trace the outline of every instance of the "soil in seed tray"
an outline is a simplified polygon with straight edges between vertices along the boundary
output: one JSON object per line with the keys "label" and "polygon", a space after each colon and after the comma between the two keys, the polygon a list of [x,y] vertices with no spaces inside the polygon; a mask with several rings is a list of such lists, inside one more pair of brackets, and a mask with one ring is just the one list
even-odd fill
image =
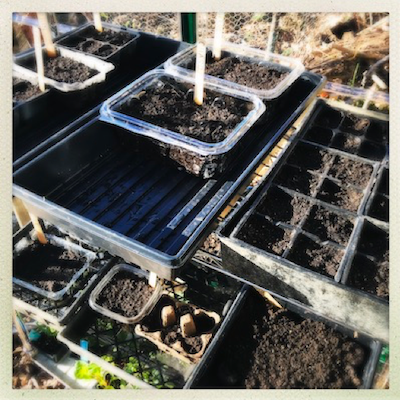
{"label": "soil in seed tray", "polygon": [[272,186],[268,191],[266,196],[257,207],[257,211],[262,214],[267,215],[272,218],[276,222],[283,222],[294,226],[300,223],[303,217],[307,214],[311,207],[309,201],[297,196],[293,197],[276,186]]}
{"label": "soil in seed tray", "polygon": [[249,112],[253,108],[252,104],[236,98],[206,90],[205,98],[202,106],[195,105],[191,88],[173,81],[161,87],[149,87],[140,97],[132,98],[122,104],[118,111],[153,124],[208,143],[216,143],[224,140]]}
{"label": "soil in seed tray", "polygon": [[343,115],[340,111],[334,109],[326,105],[325,105],[318,114],[314,121],[314,124],[322,127],[326,127],[332,129],[334,129],[338,127],[342,119]]}
{"label": "soil in seed tray", "polygon": [[35,96],[39,95],[41,92],[39,86],[31,84],[30,82],[24,80],[20,80],[17,82],[15,84],[13,80],[13,101],[26,101]]}
{"label": "soil in seed tray", "polygon": [[305,140],[317,143],[324,145],[328,145],[333,135],[333,134],[331,129],[315,126],[311,127],[306,133],[304,137]]}
{"label": "soil in seed tray", "polygon": [[105,44],[101,42],[97,41],[89,40],[77,46],[77,49],[84,52],[102,57],[106,57],[115,52],[118,48],[109,44]]}
{"label": "soil in seed tray", "polygon": [[305,170],[289,165],[284,165],[278,173],[275,179],[275,183],[288,188],[307,195],[314,195],[315,193],[320,179],[318,175],[310,173]]}
{"label": "soil in seed tray", "polygon": [[365,134],[370,125],[370,121],[368,118],[364,118],[360,117],[350,114],[348,114],[344,119],[341,125],[341,129],[345,131],[345,132],[349,132],[355,135],[359,136]]}
{"label": "soil in seed tray", "polygon": [[389,199],[385,196],[378,194],[376,194],[374,198],[370,209],[368,215],[379,220],[387,222],[389,221]]}
{"label": "soil in seed tray", "polygon": [[276,310],[253,290],[247,299],[244,310],[231,328],[222,346],[216,355],[215,360],[209,373],[211,384],[204,387],[229,387],[255,389],[324,388],[356,388],[362,385],[363,368],[369,354],[367,349],[353,340],[334,330],[324,323],[302,318],[297,314],[284,309]]}
{"label": "soil in seed tray", "polygon": [[288,246],[290,242],[291,231],[286,229],[279,228],[269,221],[262,217],[257,215],[252,215],[247,221],[237,234],[237,238],[249,244],[277,255],[282,255]]}
{"label": "soil in seed tray", "polygon": [[[97,71],[91,68],[84,64],[69,58],[64,57],[60,56],[57,56],[53,58],[45,58],[44,62],[44,66],[45,76],[56,81],[68,83],[83,82],[87,80],[98,73]],[[35,65],[27,66],[35,71],[36,71],[36,63],[34,62]]]}
{"label": "soil in seed tray", "polygon": [[201,337],[196,336],[194,337],[186,338],[182,341],[182,345],[185,351],[190,354],[196,354],[200,352],[203,346],[203,342],[201,338]]}
{"label": "soil in seed tray", "polygon": [[361,142],[360,138],[350,134],[339,133],[341,134],[337,134],[335,138],[332,143],[332,147],[352,154],[356,153],[359,146]]}
{"label": "soil in seed tray", "polygon": [[374,257],[379,260],[383,260],[388,252],[389,248],[389,234],[385,230],[381,229],[377,226],[367,221],[365,222],[361,232],[359,241],[358,250],[363,253]]}
{"label": "soil in seed tray", "polygon": [[97,303],[104,308],[128,318],[138,315],[149,300],[155,290],[148,284],[147,279],[134,276],[133,274],[126,271],[122,271],[113,276],[111,280],[104,288],[98,296]]}
{"label": "soil in seed tray", "polygon": [[304,230],[317,236],[322,240],[330,240],[345,246],[348,242],[354,226],[352,221],[347,217],[328,210],[325,208],[318,206],[313,206],[313,207],[303,227]]}
{"label": "soil in seed tray", "polygon": [[41,244],[37,242],[24,249],[18,254],[13,257],[13,272],[15,277],[42,289],[51,292],[56,292],[62,290],[71,280],[74,274],[78,272],[83,266],[86,260],[77,254],[59,247],[49,244]]}
{"label": "soil in seed tray", "polygon": [[303,267],[333,278],[336,274],[339,268],[340,263],[343,256],[343,251],[332,246],[326,245],[320,245],[304,235],[299,235],[295,241],[293,246],[289,253],[288,258],[291,261]]}
{"label": "soil in seed tray", "polygon": [[320,149],[316,147],[305,143],[299,142],[295,148],[288,158],[287,163],[306,169],[311,171],[320,172],[324,171],[330,163],[333,158],[333,155],[324,150]]}
{"label": "soil in seed tray", "polygon": [[360,204],[363,197],[363,193],[352,188],[348,187],[342,187],[338,185],[334,182],[326,178],[317,196],[318,199],[352,212],[357,212]]}
{"label": "soil in seed tray", "polygon": [[112,31],[114,30],[105,29],[101,32],[97,31],[94,26],[90,26],[79,34],[89,39],[93,39],[104,42],[108,42],[114,45],[121,46],[132,40],[133,37],[129,33]]}
{"label": "soil in seed tray", "polygon": [[336,156],[333,164],[328,173],[332,177],[342,181],[343,184],[349,184],[357,186],[363,189],[367,186],[370,180],[373,171],[373,167],[371,165],[356,161],[346,157],[340,156]]}
{"label": "soil in seed tray", "polygon": [[384,122],[372,121],[371,122],[369,129],[367,130],[366,137],[367,138],[375,142],[387,144],[389,139],[389,126],[388,122]]}
{"label": "soil in seed tray", "polygon": [[368,158],[368,159],[380,161],[381,160],[385,157],[386,153],[386,146],[381,144],[379,144],[369,141],[365,140],[361,145],[358,152],[358,155],[362,157]]}
{"label": "soil in seed tray", "polygon": [[290,72],[278,70],[278,69],[249,61],[227,56],[216,62],[212,57],[207,62],[205,72],[207,74],[213,76],[255,89],[262,90],[269,90],[274,88],[287,77]]}
{"label": "soil in seed tray", "polygon": [[383,261],[379,263],[374,262],[361,254],[356,254],[352,263],[350,272],[347,284],[352,287],[356,288],[385,299],[389,301],[389,270],[388,253],[385,253]]}

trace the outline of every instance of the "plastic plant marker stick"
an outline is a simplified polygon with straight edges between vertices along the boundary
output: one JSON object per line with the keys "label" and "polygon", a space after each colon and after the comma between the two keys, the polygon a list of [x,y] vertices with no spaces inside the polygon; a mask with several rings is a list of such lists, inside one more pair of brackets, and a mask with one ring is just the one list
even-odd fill
{"label": "plastic plant marker stick", "polygon": [[32,223],[33,226],[37,234],[38,239],[41,244],[47,244],[48,242],[47,238],[46,238],[39,221],[37,217],[34,215],[30,213],[29,213]]}
{"label": "plastic plant marker stick", "polygon": [[206,48],[204,43],[197,43],[196,65],[195,86],[194,96],[194,100],[197,105],[202,105],[204,97],[204,76],[205,70],[206,52]]}
{"label": "plastic plant marker stick", "polygon": [[192,316],[190,313],[183,315],[180,319],[180,324],[181,330],[183,337],[188,337],[193,336],[195,335],[197,330]]}
{"label": "plastic plant marker stick", "polygon": [[103,28],[101,20],[100,13],[96,12],[92,14],[93,15],[95,27],[97,31],[102,32],[103,30]]}
{"label": "plastic plant marker stick", "polygon": [[384,81],[375,74],[371,74],[373,75],[371,77],[375,84],[376,83],[379,87],[381,89],[387,89],[387,86]]}
{"label": "plastic plant marker stick", "polygon": [[47,52],[48,56],[54,58],[52,57],[56,57],[57,53],[52,39],[50,27],[47,17],[47,13],[37,13],[39,24],[43,37]]}
{"label": "plastic plant marker stick", "polygon": [[153,272],[149,272],[149,276],[148,281],[150,286],[154,288],[156,287],[157,277],[157,275]]}
{"label": "plastic plant marker stick", "polygon": [[[88,341],[83,339],[81,339],[80,342],[80,347],[84,350],[88,351],[89,345]],[[85,362],[89,362],[89,361],[85,356],[81,355],[80,360],[81,358],[81,361]]]}
{"label": "plastic plant marker stick", "polygon": [[171,305],[170,305],[162,308],[161,313],[162,326],[164,327],[168,327],[175,324],[177,317],[176,319],[176,314],[173,306]]}
{"label": "plastic plant marker stick", "polygon": [[14,196],[13,201],[13,210],[15,214],[20,228],[22,228],[31,221],[30,215],[29,214],[22,200]]}
{"label": "plastic plant marker stick", "polygon": [[213,46],[213,56],[215,60],[220,60],[221,58],[222,37],[223,35],[224,16],[225,14],[223,13],[217,13],[215,21],[214,43]]}
{"label": "plastic plant marker stick", "polygon": [[371,100],[373,96],[375,91],[376,91],[377,84],[374,82],[368,91],[366,96],[365,101],[362,107],[362,109],[367,110]]}
{"label": "plastic plant marker stick", "polygon": [[43,92],[45,91],[44,74],[44,70],[43,55],[41,45],[41,41],[40,32],[39,28],[34,26],[33,28],[32,26],[34,39],[35,55],[37,68],[38,78],[38,84],[41,91]]}

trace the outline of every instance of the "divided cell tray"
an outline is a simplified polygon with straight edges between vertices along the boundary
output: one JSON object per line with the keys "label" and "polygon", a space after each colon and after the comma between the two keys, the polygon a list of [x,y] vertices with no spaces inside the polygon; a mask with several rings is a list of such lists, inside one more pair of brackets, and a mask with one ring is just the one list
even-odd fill
{"label": "divided cell tray", "polygon": [[[352,322],[369,330],[375,329],[372,317],[370,321],[364,321],[351,311],[355,296],[359,299],[364,296],[365,306],[377,318],[389,315],[383,308],[386,303],[384,294],[378,297],[353,289],[343,291],[344,285],[338,285],[348,273],[353,256],[362,238],[360,234],[365,224],[377,225],[381,222],[366,216],[370,199],[375,197],[379,187],[379,176],[386,159],[386,143],[383,163],[380,156],[368,158],[336,149],[332,145],[332,136],[340,133],[331,131],[346,125],[350,131],[348,121],[368,120],[369,128],[366,132],[373,140],[380,141],[383,132],[388,132],[387,121],[357,115],[337,109],[319,101],[307,122],[266,176],[259,187],[251,191],[220,229],[219,234],[222,244],[222,264],[224,270],[250,283],[276,292],[314,306],[321,312],[334,312],[337,317],[347,319],[346,313],[352,314]],[[335,312],[329,302],[322,301],[324,297],[332,299],[339,296],[342,305]],[[372,246],[377,244],[373,235],[368,238]],[[380,323],[379,329],[387,325],[386,316]],[[371,258],[377,269],[377,259]]]}
{"label": "divided cell tray", "polygon": [[59,46],[68,48],[81,53],[93,55],[98,58],[124,68],[128,68],[128,65],[133,61],[129,59],[134,55],[139,37],[139,33],[133,30],[124,27],[103,23],[103,31],[98,33],[93,23],[89,23],[71,31],[59,38],[56,42]]}
{"label": "divided cell tray", "polygon": [[211,229],[215,219],[236,192],[295,119],[315,96],[324,79],[316,75],[307,73],[292,86],[293,92],[286,110],[275,123],[267,127],[261,126],[253,127],[263,134],[258,142],[244,148],[241,161],[217,179],[204,180],[179,170],[166,158],[156,154],[153,144],[122,129],[102,122],[95,118],[77,130],[68,132],[63,139],[14,173],[14,195],[22,199],[30,211],[42,218],[111,253],[169,280],[176,276],[176,270],[188,261]]}

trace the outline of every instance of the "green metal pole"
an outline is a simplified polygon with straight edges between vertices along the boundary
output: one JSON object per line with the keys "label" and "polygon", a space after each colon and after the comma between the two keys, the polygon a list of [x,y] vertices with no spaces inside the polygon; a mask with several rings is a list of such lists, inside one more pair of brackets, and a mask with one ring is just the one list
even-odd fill
{"label": "green metal pole", "polygon": [[182,36],[182,40],[189,43],[194,44],[196,41],[196,13],[181,13],[181,18]]}

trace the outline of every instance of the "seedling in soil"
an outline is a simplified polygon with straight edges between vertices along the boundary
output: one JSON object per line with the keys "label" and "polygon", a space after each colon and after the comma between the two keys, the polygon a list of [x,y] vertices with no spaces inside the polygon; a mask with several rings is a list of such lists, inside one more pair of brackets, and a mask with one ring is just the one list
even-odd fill
{"label": "seedling in soil", "polygon": [[103,27],[102,25],[100,13],[93,13],[93,15],[95,27],[98,32],[102,32],[103,31]]}
{"label": "seedling in soil", "polygon": [[52,39],[50,26],[47,18],[47,14],[45,13],[37,13],[40,28],[42,33],[46,48],[47,53],[49,57],[56,57],[57,53]]}
{"label": "seedling in soil", "polygon": [[224,18],[225,14],[223,13],[217,13],[215,20],[214,45],[213,43],[213,56],[216,61],[217,59],[217,61],[221,59],[221,55],[222,39],[223,34]]}
{"label": "seedling in soil", "polygon": [[202,43],[197,43],[196,66],[195,84],[194,95],[194,101],[196,104],[201,106],[203,104],[204,94],[204,78],[206,58],[206,46]]}

